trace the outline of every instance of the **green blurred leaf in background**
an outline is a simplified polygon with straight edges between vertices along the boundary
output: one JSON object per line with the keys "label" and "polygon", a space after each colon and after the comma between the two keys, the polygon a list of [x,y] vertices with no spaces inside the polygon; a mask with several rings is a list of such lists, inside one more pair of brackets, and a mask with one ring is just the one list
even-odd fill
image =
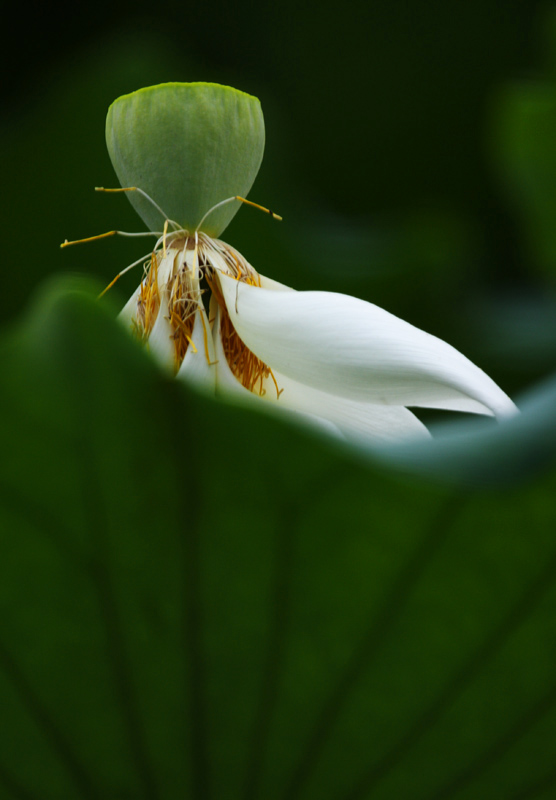
{"label": "green blurred leaf in background", "polygon": [[[58,284],[41,296],[32,312],[2,344],[2,460],[0,477],[3,542],[0,657],[3,722],[0,773],[3,796],[47,799],[60,797],[487,798],[550,797],[555,780],[556,686],[554,674],[556,585],[554,415],[545,414],[545,441],[552,442],[541,479],[504,487],[504,462],[495,489],[467,486],[432,484],[417,476],[423,464],[406,459],[393,473],[369,453],[362,463],[327,442],[246,409],[221,404],[160,374],[148,356],[82,288]],[[480,442],[470,444],[477,468],[485,459]],[[504,461],[520,458],[521,448],[508,447]],[[509,422],[501,430],[510,444],[514,430]]]}

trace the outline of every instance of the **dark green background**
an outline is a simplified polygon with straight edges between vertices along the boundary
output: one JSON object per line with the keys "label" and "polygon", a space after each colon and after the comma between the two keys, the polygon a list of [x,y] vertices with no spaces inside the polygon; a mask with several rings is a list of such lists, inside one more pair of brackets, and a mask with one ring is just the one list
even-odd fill
{"label": "dark green background", "polygon": [[[521,2],[306,4],[99,3],[70,8],[18,5],[1,49],[5,80],[0,131],[4,235],[0,359],[0,797],[15,800],[94,798],[232,800],[549,800],[556,796],[556,381],[556,88],[555,17],[550,6]],[[454,437],[389,451],[348,450],[277,419],[200,395],[164,375],[113,318],[140,278],[127,274],[100,305],[94,299],[103,285],[144,251],[142,243],[114,239],[60,252],[59,242],[109,230],[142,228],[124,197],[95,195],[93,186],[115,184],[104,142],[104,119],[109,102],[124,92],[166,80],[223,82],[260,96],[267,123],[267,152],[251,197],[285,216],[281,225],[245,207],[223,235],[260,271],[296,287],[348,292],[367,299],[450,341],[488,371],[519,402],[523,414],[504,426],[461,422]]]}

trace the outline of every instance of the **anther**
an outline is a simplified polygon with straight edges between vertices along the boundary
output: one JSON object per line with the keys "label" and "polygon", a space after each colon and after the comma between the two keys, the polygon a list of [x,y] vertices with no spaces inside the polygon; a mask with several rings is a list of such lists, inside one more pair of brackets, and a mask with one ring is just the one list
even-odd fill
{"label": "anther", "polygon": [[93,236],[77,240],[69,241],[67,239],[60,245],[61,249],[71,245],[86,243],[110,237],[116,235],[120,235],[126,237],[134,237],[155,236],[159,237],[161,234],[157,232],[145,231],[147,232],[126,232],[117,230],[113,230],[108,232]]}
{"label": "anther", "polygon": [[249,200],[239,196],[237,196],[234,198],[245,204],[249,205],[262,211],[269,214],[272,218],[278,221],[283,221],[282,217],[269,209],[261,205]]}
{"label": "anther", "polygon": [[158,204],[143,190],[139,187],[133,186],[134,187],[113,188],[107,189],[104,187],[95,187],[95,191],[107,193],[133,192],[137,192],[141,195],[161,214],[164,219],[169,221],[173,226],[175,230],[180,230],[181,226],[176,222],[168,217]]}
{"label": "anther", "polygon": [[216,204],[206,212],[197,226],[196,231],[199,231],[208,216],[218,208],[231,202],[238,201],[256,208],[270,215],[274,219],[282,222],[282,217],[265,207],[239,196],[232,196]]}

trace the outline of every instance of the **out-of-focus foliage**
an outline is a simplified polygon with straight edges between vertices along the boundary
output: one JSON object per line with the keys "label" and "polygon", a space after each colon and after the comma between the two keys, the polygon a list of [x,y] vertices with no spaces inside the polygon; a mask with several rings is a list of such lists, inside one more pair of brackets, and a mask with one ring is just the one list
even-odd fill
{"label": "out-of-focus foliage", "polygon": [[547,38],[549,62],[542,78],[538,77],[510,85],[502,95],[496,110],[492,154],[500,169],[510,192],[511,200],[522,218],[527,235],[527,242],[535,262],[554,282],[556,275],[556,75],[554,68],[556,45],[556,13],[547,19]]}
{"label": "out-of-focus foliage", "polygon": [[[2,345],[1,416],[11,424],[1,427],[0,520],[4,532],[1,582],[0,693],[3,711],[0,784],[6,798],[148,797],[383,798],[508,798],[550,796],[556,781],[556,681],[553,668],[556,649],[555,435],[552,420],[549,464],[533,483],[496,489],[435,487],[416,477],[402,480],[369,460],[358,464],[337,448],[268,417],[197,395],[159,373],[146,353],[82,290],[59,286],[40,298],[32,313]],[[485,456],[477,441],[471,454],[479,467]],[[521,459],[519,448],[509,448],[507,459]]]}

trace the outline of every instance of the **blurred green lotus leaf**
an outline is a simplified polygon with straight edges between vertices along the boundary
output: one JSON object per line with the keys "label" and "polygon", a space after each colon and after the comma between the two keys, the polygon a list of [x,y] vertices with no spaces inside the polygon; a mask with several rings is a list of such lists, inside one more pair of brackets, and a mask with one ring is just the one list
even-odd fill
{"label": "blurred green lotus leaf", "polygon": [[[496,425],[484,424],[483,420],[467,420],[432,426],[433,442],[404,444],[396,447],[382,448],[381,455],[389,466],[401,470],[429,476],[435,480],[462,485],[500,485],[526,479],[554,464],[556,459],[556,376],[552,376],[533,389],[518,403],[521,413]],[[377,450],[370,455],[376,456]]]}
{"label": "blurred green lotus leaf", "polygon": [[[109,108],[106,125],[107,146],[115,171],[123,187],[138,187],[149,195],[167,215],[186,230],[194,231],[210,209],[223,200],[238,195],[245,197],[253,184],[263,157],[265,136],[263,115],[258,99],[233,88],[209,83],[169,83],[142,89],[119,98]],[[129,192],[128,196],[133,206],[151,230],[161,231],[165,221],[164,216],[138,192]],[[211,236],[218,236],[226,227],[240,206],[239,200],[217,209],[208,216],[201,229]]]}
{"label": "blurred green lotus leaf", "polygon": [[[458,448],[444,448],[427,460],[423,446],[393,468],[415,473],[410,481],[376,461],[369,450],[364,459],[252,408],[220,403],[167,376],[94,298],[99,287],[64,281],[43,294],[21,325],[0,339],[0,414],[0,523],[2,558],[0,569],[0,797],[15,800],[98,798],[352,800],[484,800],[553,797],[556,780],[556,683],[555,679],[556,545],[554,538],[554,383],[530,399],[520,416],[498,426],[500,440],[475,436]],[[503,455],[537,468],[537,480],[502,488],[485,486],[486,467],[503,468]],[[445,462],[460,457],[479,488],[441,485]],[[487,461],[493,445],[500,457]],[[532,443],[522,456],[526,433]]]}

